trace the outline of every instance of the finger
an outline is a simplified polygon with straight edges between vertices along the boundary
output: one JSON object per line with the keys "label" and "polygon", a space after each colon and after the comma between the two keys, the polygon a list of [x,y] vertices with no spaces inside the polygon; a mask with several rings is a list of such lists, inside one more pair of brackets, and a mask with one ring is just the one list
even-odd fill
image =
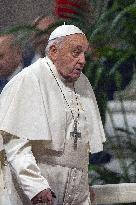
{"label": "finger", "polygon": [[39,203],[39,201],[38,197],[33,198],[31,201],[32,201],[32,205],[33,203],[34,205],[38,203]]}
{"label": "finger", "polygon": [[48,205],[52,205],[53,203],[53,197],[50,191],[47,195]]}
{"label": "finger", "polygon": [[44,192],[41,196],[41,197],[42,202],[46,203],[44,202],[48,203],[46,202],[52,202],[53,198],[51,193],[49,192]]}
{"label": "finger", "polygon": [[47,204],[49,205],[53,205],[53,201],[48,201]]}

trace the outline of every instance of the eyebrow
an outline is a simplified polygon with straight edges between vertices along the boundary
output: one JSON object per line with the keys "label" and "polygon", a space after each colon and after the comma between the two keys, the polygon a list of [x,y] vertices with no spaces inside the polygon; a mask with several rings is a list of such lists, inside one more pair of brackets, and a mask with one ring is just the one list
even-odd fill
{"label": "eyebrow", "polygon": [[82,50],[82,46],[78,45],[77,45],[73,48],[77,49]]}
{"label": "eyebrow", "polygon": [[[83,51],[83,47],[81,45],[77,45],[73,47],[74,50],[77,49],[81,51]],[[90,47],[90,46],[89,44],[86,50],[87,53],[88,51]]]}

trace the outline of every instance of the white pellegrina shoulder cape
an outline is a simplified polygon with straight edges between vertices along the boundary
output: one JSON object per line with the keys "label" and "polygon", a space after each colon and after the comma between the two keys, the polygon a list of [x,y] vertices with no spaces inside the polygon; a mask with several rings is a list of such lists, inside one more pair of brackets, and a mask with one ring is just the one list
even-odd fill
{"label": "white pellegrina shoulder cape", "polygon": [[[46,140],[50,148],[60,152],[64,148],[65,138],[66,123],[65,102],[62,94],[55,80],[50,71],[48,64],[52,67],[54,65],[50,59],[47,56],[46,58],[40,59],[37,62],[26,68],[12,79],[5,87],[1,95],[0,100],[0,130],[11,134],[16,136],[20,138],[24,138],[30,140]],[[103,148],[103,143],[105,140],[104,132],[98,109],[94,94],[90,84],[87,78],[82,74],[81,74],[80,78],[76,81],[75,86],[76,92],[80,95],[83,106],[86,113],[87,121],[88,125],[89,135],[90,152],[93,153],[101,151]]]}

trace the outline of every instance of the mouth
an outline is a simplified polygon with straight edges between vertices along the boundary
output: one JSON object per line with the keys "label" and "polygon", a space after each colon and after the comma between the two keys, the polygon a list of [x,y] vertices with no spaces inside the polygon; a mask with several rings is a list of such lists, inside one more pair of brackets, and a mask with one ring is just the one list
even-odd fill
{"label": "mouth", "polygon": [[83,70],[79,68],[78,70],[78,68],[74,70],[76,71],[73,73],[77,74],[80,74],[82,71]]}

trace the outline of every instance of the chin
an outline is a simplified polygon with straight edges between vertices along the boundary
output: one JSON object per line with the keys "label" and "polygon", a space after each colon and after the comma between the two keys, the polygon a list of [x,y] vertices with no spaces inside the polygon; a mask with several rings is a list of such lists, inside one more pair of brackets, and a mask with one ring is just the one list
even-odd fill
{"label": "chin", "polygon": [[77,81],[80,76],[81,72],[80,74],[77,74],[70,76],[71,75],[67,76],[63,76],[66,80],[70,82],[74,82]]}
{"label": "chin", "polygon": [[79,78],[81,73],[76,75],[72,78],[75,80],[75,81],[79,79],[77,78]]}
{"label": "chin", "polygon": [[69,82],[73,82],[77,81],[80,76],[76,77],[70,78],[68,80]]}

